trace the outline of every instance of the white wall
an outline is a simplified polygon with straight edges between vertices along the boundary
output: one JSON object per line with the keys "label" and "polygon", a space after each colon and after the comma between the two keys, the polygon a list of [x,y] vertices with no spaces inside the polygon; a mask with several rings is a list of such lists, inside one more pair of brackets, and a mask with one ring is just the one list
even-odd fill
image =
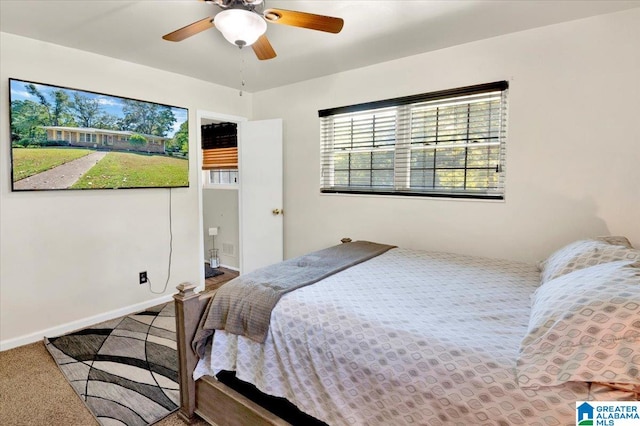
{"label": "white wall", "polygon": [[[190,109],[191,153],[196,153],[196,109],[255,118],[283,118],[285,146],[285,257],[336,243],[342,236],[393,243],[403,246],[535,261],[565,242],[588,235],[624,234],[640,247],[640,144],[637,128],[640,106],[640,8],[476,42],[241,97],[236,90],[102,56],[0,33],[0,266],[0,343],[16,343],[23,337],[130,306],[152,302],[156,296],[137,284],[138,271],[147,270],[156,290],[162,288],[166,279],[168,248],[168,190],[10,192],[8,111],[8,77],[12,77],[186,107]],[[500,80],[510,80],[506,202],[499,202],[330,195],[319,195],[319,109]],[[200,283],[202,265],[196,157],[190,156],[190,189],[173,189],[173,265],[167,295],[182,281]]]}
{"label": "white wall", "polygon": [[[253,119],[280,117],[284,119],[285,203],[285,256],[290,257],[337,242],[343,236],[397,244],[406,247],[441,250],[531,261],[540,259],[564,243],[584,237],[609,233],[627,235],[640,248],[640,140],[637,132],[640,112],[640,8],[628,11],[512,34],[394,61],[254,94]],[[505,79],[510,82],[506,180],[506,200],[501,202],[332,195],[319,195],[319,125],[317,111],[321,109],[495,81]]]}
{"label": "white wall", "polygon": [[[215,242],[221,265],[239,269],[239,217],[238,190],[222,189],[208,189],[203,189],[203,207],[204,239],[205,259],[209,258],[209,251],[212,247],[212,238],[208,234],[208,227],[218,227],[218,234],[215,238]],[[235,247],[234,256],[225,255],[222,250],[223,244],[231,244]]]}
{"label": "white wall", "polygon": [[0,340],[4,349],[37,337],[45,330],[54,332],[68,325],[81,325],[83,319],[96,317],[129,306],[141,306],[159,297],[138,284],[138,271],[147,270],[155,291],[161,291],[166,281],[169,250],[169,189],[75,191],[10,192],[10,166],[8,77],[87,90],[189,108],[190,120],[190,188],[172,189],[173,237],[173,257],[171,275],[165,295],[174,294],[176,285],[185,281],[201,284],[202,265],[199,193],[197,182],[196,110],[201,109],[240,116],[249,116],[252,96],[248,94],[240,98],[237,91],[179,75],[0,32],[0,147],[0,229],[1,233],[0,294]]}

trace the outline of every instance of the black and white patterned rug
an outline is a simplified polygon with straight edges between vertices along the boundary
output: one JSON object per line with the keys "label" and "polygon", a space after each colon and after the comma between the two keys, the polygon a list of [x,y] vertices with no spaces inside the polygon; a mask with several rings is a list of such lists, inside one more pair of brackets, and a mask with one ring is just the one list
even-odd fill
{"label": "black and white patterned rug", "polygon": [[179,404],[178,361],[176,347],[174,303],[170,303],[150,308],[145,311],[108,321],[58,337],[45,338],[45,345],[71,385],[98,421],[105,426],[118,425],[143,426],[155,423],[177,409]]}

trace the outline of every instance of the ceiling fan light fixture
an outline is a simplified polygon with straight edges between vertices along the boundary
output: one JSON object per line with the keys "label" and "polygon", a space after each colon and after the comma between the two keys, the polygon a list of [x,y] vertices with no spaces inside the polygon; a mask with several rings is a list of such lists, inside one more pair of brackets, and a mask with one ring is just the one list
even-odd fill
{"label": "ceiling fan light fixture", "polygon": [[256,42],[267,30],[267,23],[261,16],[251,11],[240,9],[229,9],[219,12],[214,19],[214,25],[223,35],[229,42],[240,47],[248,46]]}

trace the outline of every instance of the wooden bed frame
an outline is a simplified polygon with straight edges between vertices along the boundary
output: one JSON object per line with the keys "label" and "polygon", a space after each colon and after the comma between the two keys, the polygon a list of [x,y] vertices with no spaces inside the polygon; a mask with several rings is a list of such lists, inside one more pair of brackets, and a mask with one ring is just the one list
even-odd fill
{"label": "wooden bed frame", "polygon": [[[196,381],[193,380],[193,373],[198,361],[198,356],[193,350],[191,344],[204,311],[211,297],[215,294],[215,290],[210,292],[194,293],[196,285],[185,283],[177,286],[178,293],[174,295],[176,318],[176,331],[179,366],[180,407],[178,413],[178,417],[188,424],[192,424],[197,416],[214,425],[223,426],[261,426],[265,425],[284,426],[292,426],[289,422],[284,420],[213,377],[204,376]],[[340,240],[343,244],[353,241],[348,236]]]}
{"label": "wooden bed frame", "polygon": [[194,293],[196,286],[192,284],[181,284],[177,286],[178,293],[174,295],[176,316],[176,331],[179,366],[178,374],[180,391],[180,405],[178,413],[178,417],[188,424],[192,424],[198,416],[213,425],[226,426],[242,426],[246,425],[259,426],[267,425],[286,426],[290,424],[213,377],[205,376],[194,382],[193,373],[198,361],[197,355],[193,350],[191,344],[201,317],[209,300],[215,292],[201,293]]}

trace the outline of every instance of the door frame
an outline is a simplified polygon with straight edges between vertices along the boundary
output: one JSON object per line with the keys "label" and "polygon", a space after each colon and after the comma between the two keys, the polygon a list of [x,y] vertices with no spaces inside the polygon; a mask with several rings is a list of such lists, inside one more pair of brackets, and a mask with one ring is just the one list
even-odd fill
{"label": "door frame", "polygon": [[[197,168],[198,211],[198,224],[200,232],[199,245],[199,262],[202,266],[205,258],[205,252],[204,247],[205,243],[204,228],[203,205],[203,194],[204,186],[202,169],[203,161],[201,127],[203,119],[225,122],[232,122],[238,124],[249,121],[246,117],[237,116],[197,109],[196,112],[196,124],[197,128],[196,135],[197,147],[196,145]],[[205,278],[204,267],[200,266],[200,286],[196,287],[196,291],[204,291],[205,287]],[[238,213],[240,218],[242,211],[242,204],[241,200],[242,182],[240,181],[238,187]],[[243,262],[242,247],[238,247],[239,268],[242,272]],[[239,241],[242,242],[243,232],[243,224],[239,219]],[[240,144],[240,139],[237,143]]]}

